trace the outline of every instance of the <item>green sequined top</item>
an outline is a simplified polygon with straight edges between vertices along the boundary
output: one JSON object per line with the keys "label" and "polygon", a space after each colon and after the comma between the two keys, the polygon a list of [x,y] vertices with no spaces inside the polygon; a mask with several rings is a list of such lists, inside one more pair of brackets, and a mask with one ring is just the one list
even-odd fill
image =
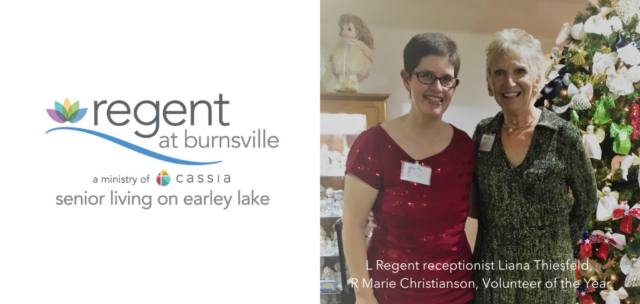
{"label": "green sequined top", "polygon": [[[510,164],[502,145],[501,130],[504,118],[502,111],[494,117],[482,120],[477,126],[473,136],[477,151],[476,172],[479,217],[478,238],[474,253],[474,263],[493,263],[492,267],[485,267],[473,273],[476,284],[475,304],[496,303],[576,303],[576,289],[572,287],[561,288],[561,281],[576,281],[575,271],[568,267],[574,262],[574,246],[580,238],[586,225],[593,215],[597,206],[597,189],[591,163],[583,148],[581,133],[577,128],[547,109],[543,109],[540,119],[535,129],[529,150],[522,163],[515,168]],[[490,152],[480,151],[480,144],[483,134],[496,134]],[[536,288],[518,286],[518,281],[541,282]],[[557,288],[545,288],[545,282],[557,280]],[[573,200],[569,197],[568,188],[572,190]],[[560,267],[554,270],[554,262]]]}

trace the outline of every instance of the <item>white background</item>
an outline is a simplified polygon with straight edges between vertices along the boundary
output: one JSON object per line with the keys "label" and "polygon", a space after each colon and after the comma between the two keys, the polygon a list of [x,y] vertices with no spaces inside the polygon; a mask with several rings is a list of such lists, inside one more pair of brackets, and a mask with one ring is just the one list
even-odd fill
{"label": "white background", "polygon": [[[318,261],[316,196],[319,172],[317,162],[319,67],[319,4],[314,1],[182,1],[178,2],[142,1],[91,2],[85,1],[18,1],[0,4],[0,93],[3,109],[0,125],[0,303],[305,303],[318,301],[317,271]],[[159,134],[150,139],[139,138],[133,132],[151,133],[152,126],[140,126],[130,114],[128,126],[112,127],[105,118],[106,105],[100,108],[99,126],[93,126],[93,100],[125,100],[132,108],[142,100],[160,101],[161,105],[175,99],[187,104],[192,100],[217,100],[220,93],[231,103],[224,108],[224,120],[231,123],[227,128],[218,125],[218,108],[213,108],[213,126],[206,126],[205,115],[196,115],[197,126],[170,127],[161,118]],[[206,195],[211,190],[216,194],[233,195],[235,201],[226,211],[217,206],[153,206],[147,211],[138,206],[55,206],[55,195],[97,194],[109,196],[110,190],[141,195]],[[51,120],[45,111],[66,98],[88,109],[85,119],[72,126],[96,130],[173,157],[197,161],[223,161],[219,164],[196,167],[171,164],[152,159],[91,135],[70,131],[44,132],[61,125]],[[278,149],[184,149],[184,128],[197,135],[250,135],[253,130],[264,129],[281,140]],[[231,184],[178,184],[175,178],[179,174],[231,174]],[[92,178],[107,176],[152,176],[150,184],[93,184]],[[270,196],[270,206],[235,206],[238,190]],[[159,149],[160,136],[178,134],[178,149]],[[164,168],[172,177],[170,186],[158,187],[154,177]]]}

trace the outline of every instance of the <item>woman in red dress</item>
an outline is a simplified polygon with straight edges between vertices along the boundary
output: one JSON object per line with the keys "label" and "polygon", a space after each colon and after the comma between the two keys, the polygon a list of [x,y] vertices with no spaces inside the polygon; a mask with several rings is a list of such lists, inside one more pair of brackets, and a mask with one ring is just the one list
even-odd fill
{"label": "woman in red dress", "polygon": [[[356,304],[421,303],[468,303],[473,301],[472,271],[467,269],[459,270],[462,266],[471,263],[471,251],[464,230],[466,219],[469,213],[469,202],[475,159],[475,145],[466,133],[442,121],[442,116],[448,107],[456,87],[460,61],[456,44],[443,34],[429,33],[414,36],[404,49],[404,68],[400,74],[412,101],[410,113],[364,131],[353,144],[347,161],[343,223],[344,248],[348,267],[355,286]],[[367,249],[363,232],[370,211],[372,211],[377,225]]]}

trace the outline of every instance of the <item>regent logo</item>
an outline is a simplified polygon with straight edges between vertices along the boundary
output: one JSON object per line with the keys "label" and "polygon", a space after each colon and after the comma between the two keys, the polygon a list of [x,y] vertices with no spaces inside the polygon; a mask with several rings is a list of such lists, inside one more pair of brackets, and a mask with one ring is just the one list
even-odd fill
{"label": "regent logo", "polygon": [[66,122],[75,123],[81,120],[85,115],[87,111],[87,108],[80,109],[79,101],[77,101],[72,105],[67,97],[62,105],[59,102],[55,101],[55,109],[47,109],[47,112],[51,118],[55,121],[59,123],[64,123]]}
{"label": "regent logo", "polygon": [[162,172],[158,174],[157,179],[157,181],[158,185],[163,186],[167,186],[170,182],[170,177],[168,173],[164,170],[162,170]]}
{"label": "regent logo", "polygon": [[[128,124],[131,120],[122,116],[132,114],[136,122],[143,126],[154,125],[154,130],[149,134],[136,131],[133,133],[142,138],[150,138],[156,135],[160,127],[160,113],[169,126],[179,126],[185,124],[186,118],[176,122],[174,116],[187,115],[187,106],[179,100],[173,100],[167,103],[161,111],[160,101],[153,102],[148,100],[137,103],[131,112],[131,106],[124,101],[118,99],[99,111],[100,106],[107,105],[108,101],[104,100],[99,102],[94,100],[94,125],[98,126],[100,113],[106,114],[107,121],[112,125],[120,127]],[[45,134],[60,130],[80,132],[92,135],[101,138],[149,157],[174,164],[199,166],[220,163],[220,161],[201,162],[179,159],[155,152],[119,138],[94,130],[82,128],[62,126],[48,130]],[[62,105],[56,101],[54,109],[46,109],[52,120],[62,124],[66,122],[75,123],[83,119],[88,108],[80,108],[79,100],[72,104],[67,97]],[[191,125],[194,126],[196,107],[201,111],[206,111],[208,115],[207,125],[211,127],[214,108],[218,105],[219,126],[226,126],[230,124],[223,119],[223,106],[228,105],[229,101],[223,100],[223,95],[219,93],[219,100],[211,102],[205,100],[191,101]],[[260,140],[260,129],[255,139],[255,135],[249,136],[249,140],[243,141],[248,148],[253,142],[253,148],[258,142],[258,148],[266,146],[265,132],[261,133],[264,140]],[[139,111],[142,106],[154,113],[152,120],[142,120]],[[158,183],[162,186],[167,186],[171,178],[163,170],[158,177]],[[160,145],[163,148],[168,148],[169,136],[161,136],[164,138]],[[176,137],[174,133],[171,137],[174,148]],[[240,146],[240,142],[237,138],[235,142]],[[277,146],[277,137],[273,144]],[[229,145],[229,137],[225,136],[227,140]],[[271,137],[268,142],[271,146]],[[164,141],[168,144],[163,146]],[[175,108],[170,109],[171,105]],[[193,148],[191,145],[186,147]],[[120,107],[114,109],[114,106]]]}

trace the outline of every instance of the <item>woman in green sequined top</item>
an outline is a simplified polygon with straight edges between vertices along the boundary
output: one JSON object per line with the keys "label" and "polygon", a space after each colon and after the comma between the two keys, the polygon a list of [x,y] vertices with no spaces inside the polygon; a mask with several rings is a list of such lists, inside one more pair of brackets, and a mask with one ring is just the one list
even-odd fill
{"label": "woman in green sequined top", "polygon": [[[474,261],[485,266],[475,272],[476,289],[475,304],[494,303],[576,303],[576,289],[572,286],[562,288],[561,282],[576,280],[575,270],[571,268],[574,260],[572,247],[580,238],[581,233],[594,213],[597,202],[597,191],[591,163],[584,150],[579,130],[547,109],[534,108],[535,95],[541,86],[543,57],[539,41],[521,29],[499,31],[487,49],[487,81],[489,93],[503,110],[494,117],[482,120],[477,126],[473,137],[477,153],[476,171],[477,191],[478,238],[474,253]],[[551,288],[544,287],[547,282],[556,286]],[[569,194],[570,187],[573,199]]]}

